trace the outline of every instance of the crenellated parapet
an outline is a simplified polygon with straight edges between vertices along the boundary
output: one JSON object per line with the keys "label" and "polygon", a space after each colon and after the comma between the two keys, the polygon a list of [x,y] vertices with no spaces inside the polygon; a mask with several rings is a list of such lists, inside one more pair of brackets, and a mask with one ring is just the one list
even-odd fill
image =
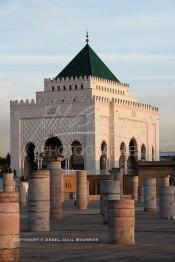
{"label": "crenellated parapet", "polygon": [[138,102],[132,101],[121,99],[110,99],[106,97],[98,96],[93,96],[93,100],[97,102],[104,103],[106,103],[111,104],[109,103],[123,107],[133,108],[137,109],[146,110],[150,111],[159,112],[159,108],[158,107],[154,107],[154,106]]}
{"label": "crenellated parapet", "polygon": [[71,77],[73,76],[69,77],[55,78],[50,79],[52,78],[44,79],[44,80],[46,84],[49,83],[62,83],[66,81],[68,82],[73,81],[81,81],[94,80],[100,82],[104,82],[104,83],[116,86],[122,86],[128,88],[129,86],[129,84],[120,82],[113,81],[111,80],[98,77],[94,76],[88,76],[84,75],[86,76],[79,76]]}
{"label": "crenellated parapet", "polygon": [[91,78],[91,76],[85,76],[87,75],[83,76],[78,76],[72,77],[74,76],[68,77],[64,77],[58,78],[60,77],[51,79],[51,81],[61,82],[68,81],[76,81],[81,80],[79,81],[83,80],[87,80]]}
{"label": "crenellated parapet", "polygon": [[10,107],[17,106],[32,105],[36,105],[36,103],[34,99],[29,100],[29,99],[24,100],[22,99],[20,100],[14,100],[12,101],[11,99],[10,103]]}
{"label": "crenellated parapet", "polygon": [[92,80],[93,80],[100,83],[100,82],[104,84],[109,85],[116,87],[121,87],[129,89],[127,88],[129,88],[129,84],[120,82],[113,81],[108,79],[104,79],[99,77],[92,76],[91,79]]}
{"label": "crenellated parapet", "polygon": [[77,76],[73,77],[69,77],[63,78],[65,77],[60,78],[56,78],[50,79],[52,78],[44,79],[44,91],[48,92],[49,91],[61,91],[80,90],[90,88],[95,88],[97,87],[93,85],[99,84],[97,85],[103,85],[106,89],[110,87],[111,88],[119,89],[118,88],[122,90],[127,91],[129,90],[129,84],[114,81],[106,79],[103,79],[99,77],[91,76]]}
{"label": "crenellated parapet", "polygon": [[77,77],[70,77],[63,78],[65,77],[59,78],[52,78],[44,79],[44,91],[66,91],[75,90],[79,90],[87,88],[89,88],[90,76],[83,76],[85,77],[79,76],[81,77],[75,76]]}
{"label": "crenellated parapet", "polygon": [[[93,95],[91,99],[91,97],[76,97],[72,96],[71,101],[69,97],[62,97],[51,99],[43,101],[46,104],[61,103],[68,103],[77,102],[81,103],[82,102],[86,102],[92,100],[95,102],[102,103],[118,105],[118,106],[131,108],[136,109],[147,110],[157,112],[159,112],[159,108],[154,106],[143,103],[132,101],[125,99],[109,98],[105,96],[99,96]],[[23,106],[27,106],[36,105],[43,104],[38,101],[36,104],[36,101],[33,99],[29,100],[29,99],[24,100],[18,100],[10,101],[10,107]]]}

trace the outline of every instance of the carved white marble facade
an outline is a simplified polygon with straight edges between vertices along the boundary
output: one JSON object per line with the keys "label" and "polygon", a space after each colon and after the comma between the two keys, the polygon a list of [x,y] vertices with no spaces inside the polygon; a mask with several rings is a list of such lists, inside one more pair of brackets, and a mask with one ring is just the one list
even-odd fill
{"label": "carved white marble facade", "polygon": [[125,158],[129,157],[129,144],[132,138],[136,140],[138,160],[141,158],[141,148],[144,143],[146,150],[146,160],[152,160],[154,150],[154,159],[159,161],[159,113],[158,108],[138,102],[136,98],[131,95],[129,85],[115,82],[94,77],[62,79],[44,79],[44,91],[36,92],[36,101],[11,101],[10,105],[11,115],[11,167],[16,170],[19,176],[24,173],[24,164],[26,152],[26,145],[31,142],[35,145],[35,152],[42,152],[46,140],[50,137],[58,137],[63,145],[63,154],[66,160],[70,158],[68,149],[73,141],[78,140],[81,144],[83,148],[84,166],[88,173],[100,173],[100,167],[101,145],[104,140],[107,146],[107,155],[106,170],[119,166],[119,161],[121,154],[121,145],[122,141],[126,145]]}

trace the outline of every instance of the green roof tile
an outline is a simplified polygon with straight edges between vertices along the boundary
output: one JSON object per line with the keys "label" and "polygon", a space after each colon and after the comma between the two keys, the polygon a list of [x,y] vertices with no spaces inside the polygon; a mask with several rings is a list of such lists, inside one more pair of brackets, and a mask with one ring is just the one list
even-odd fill
{"label": "green roof tile", "polygon": [[59,78],[73,77],[78,76],[76,77],[85,76],[94,76],[114,81],[119,82],[119,81],[106,65],[103,62],[88,44],[85,45],[85,46],[73,59],[56,77],[56,79]]}

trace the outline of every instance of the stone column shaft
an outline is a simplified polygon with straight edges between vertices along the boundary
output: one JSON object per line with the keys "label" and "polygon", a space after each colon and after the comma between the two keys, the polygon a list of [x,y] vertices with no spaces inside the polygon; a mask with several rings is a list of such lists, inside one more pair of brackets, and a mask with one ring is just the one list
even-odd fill
{"label": "stone column shaft", "polygon": [[108,203],[108,229],[109,243],[116,244],[129,245],[133,245],[135,241],[135,217],[134,200],[126,199],[122,198],[124,199],[116,200],[109,200]]}
{"label": "stone column shaft", "polygon": [[175,186],[161,186],[159,190],[159,210],[160,218],[169,219],[175,220]]}
{"label": "stone column shaft", "polygon": [[20,252],[19,251],[20,246],[20,242],[18,241],[20,233],[20,224],[19,203],[19,194],[16,192],[0,192],[0,261],[19,261]]}
{"label": "stone column shaft", "polygon": [[130,192],[132,196],[132,197],[134,200],[138,200],[138,176],[131,176],[130,179]]}
{"label": "stone column shaft", "polygon": [[121,168],[112,168],[112,178],[114,181],[119,180],[120,180],[120,193],[122,197],[123,194],[123,172],[119,169]]}
{"label": "stone column shaft", "polygon": [[138,189],[138,201],[139,203],[143,203],[144,201],[144,187],[143,186],[139,186]]}
{"label": "stone column shaft", "polygon": [[153,211],[157,210],[156,209],[156,178],[146,178],[144,181],[144,211],[148,212]]}
{"label": "stone column shaft", "polygon": [[23,208],[27,206],[27,194],[26,189],[23,182],[20,182],[19,189],[19,199],[20,207]]}
{"label": "stone column shaft", "polygon": [[6,192],[14,192],[15,190],[14,191],[15,184],[13,176],[13,173],[4,173],[3,176],[3,191]]}
{"label": "stone column shaft", "polygon": [[49,161],[47,165],[47,169],[50,170],[50,217],[58,220],[62,218],[62,178],[61,162],[57,161]]}
{"label": "stone column shaft", "polygon": [[29,175],[29,196],[28,217],[28,227],[29,231],[35,232],[40,231],[49,231],[50,229],[50,171],[44,170],[37,170],[30,174]]}
{"label": "stone column shaft", "polygon": [[87,172],[83,170],[81,171],[77,171],[77,207],[80,209],[87,209],[87,203],[88,205],[87,197],[88,199],[87,192]]}

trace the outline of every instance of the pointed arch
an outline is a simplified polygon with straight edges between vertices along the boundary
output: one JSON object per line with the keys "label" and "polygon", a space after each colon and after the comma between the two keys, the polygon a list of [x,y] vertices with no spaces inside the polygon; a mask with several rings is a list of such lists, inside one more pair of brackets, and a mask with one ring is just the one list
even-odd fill
{"label": "pointed arch", "polygon": [[120,154],[122,155],[126,155],[126,146],[124,142],[123,141],[120,145]]}
{"label": "pointed arch", "polygon": [[129,145],[129,155],[127,163],[128,171],[128,173],[130,173],[137,168],[138,152],[138,147],[136,139],[134,137],[130,140]]}
{"label": "pointed arch", "polygon": [[84,170],[84,152],[83,147],[79,140],[74,140],[71,145],[71,148],[72,154],[70,158],[70,169],[80,170]]}
{"label": "pointed arch", "polygon": [[25,147],[26,156],[24,162],[24,175],[27,176],[28,176],[30,172],[32,172],[35,168],[36,170],[35,155],[35,146],[33,142],[28,142]]}
{"label": "pointed arch", "polygon": [[138,147],[136,139],[134,137],[130,140],[129,145],[129,154],[130,156],[134,156],[136,159],[138,156]]}
{"label": "pointed arch", "polygon": [[[44,143],[44,157],[43,166],[46,167],[48,159],[53,161],[57,159],[58,156],[64,156],[62,155],[63,151],[63,145],[61,140],[56,136],[52,136],[48,138],[47,138]],[[64,168],[65,163],[64,159],[61,163],[61,167]]]}
{"label": "pointed arch", "polygon": [[61,141],[57,136],[52,136],[54,137],[50,137],[45,141],[44,148],[45,157],[47,158],[51,158],[55,159],[57,156],[62,155],[63,149],[63,145]]}

